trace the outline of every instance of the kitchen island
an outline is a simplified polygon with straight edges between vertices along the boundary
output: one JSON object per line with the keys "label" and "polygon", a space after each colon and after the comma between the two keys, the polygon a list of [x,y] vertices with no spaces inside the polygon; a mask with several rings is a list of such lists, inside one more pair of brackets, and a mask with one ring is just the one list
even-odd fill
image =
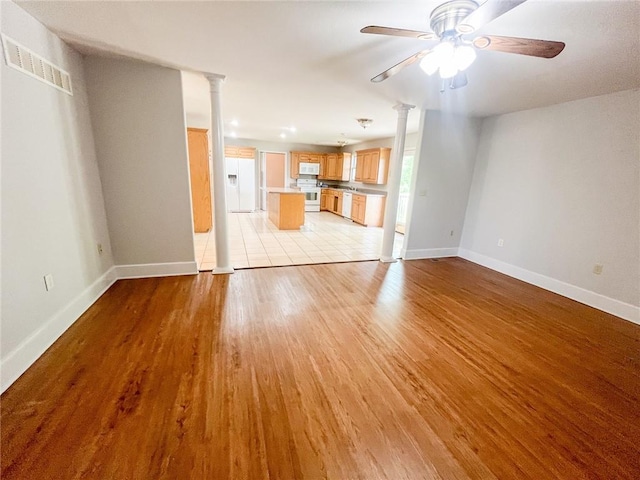
{"label": "kitchen island", "polygon": [[271,222],[280,230],[297,230],[304,224],[305,218],[305,194],[299,190],[290,188],[270,188],[267,193],[268,217]]}

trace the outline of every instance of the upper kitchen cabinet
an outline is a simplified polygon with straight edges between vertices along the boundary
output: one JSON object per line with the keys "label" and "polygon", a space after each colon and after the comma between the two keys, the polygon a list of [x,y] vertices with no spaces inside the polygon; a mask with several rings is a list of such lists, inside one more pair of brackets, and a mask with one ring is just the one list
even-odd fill
{"label": "upper kitchen cabinet", "polygon": [[357,160],[356,167],[355,181],[371,184],[386,184],[388,176],[391,148],[373,148],[371,149],[356,151]]}
{"label": "upper kitchen cabinet", "polygon": [[246,158],[255,159],[256,149],[251,147],[225,146],[225,158]]}
{"label": "upper kitchen cabinet", "polygon": [[299,178],[299,163],[316,163],[320,164],[320,173],[319,178],[323,178],[322,176],[326,162],[326,154],[313,152],[291,151],[290,154],[290,174],[291,178]]}
{"label": "upper kitchen cabinet", "polygon": [[330,153],[325,155],[326,158],[321,161],[321,163],[319,179],[335,180],[340,181],[346,181],[350,180],[351,160],[351,153]]}
{"label": "upper kitchen cabinet", "polygon": [[290,177],[293,178],[299,178],[300,152],[292,152],[294,151],[290,152]]}

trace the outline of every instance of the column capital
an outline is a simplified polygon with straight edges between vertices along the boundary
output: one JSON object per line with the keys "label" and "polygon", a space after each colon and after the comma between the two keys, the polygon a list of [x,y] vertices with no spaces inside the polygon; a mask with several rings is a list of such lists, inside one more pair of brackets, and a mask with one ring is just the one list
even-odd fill
{"label": "column capital", "polygon": [[204,75],[207,79],[212,85],[215,84],[223,82],[226,78],[226,76],[224,75],[204,72]]}
{"label": "column capital", "polygon": [[222,84],[227,77],[224,75],[220,75],[216,73],[205,73],[204,75],[209,81],[209,87],[212,92],[216,92],[222,89]]}
{"label": "column capital", "polygon": [[398,111],[399,112],[407,112],[415,107],[416,106],[402,103],[397,103],[393,108],[393,109]]}

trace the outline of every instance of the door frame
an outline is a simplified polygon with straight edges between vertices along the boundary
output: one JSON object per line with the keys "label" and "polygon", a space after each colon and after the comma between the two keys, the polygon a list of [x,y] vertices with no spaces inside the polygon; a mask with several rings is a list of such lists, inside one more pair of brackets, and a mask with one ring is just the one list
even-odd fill
{"label": "door frame", "polygon": [[267,210],[266,199],[266,155],[270,153],[275,154],[280,154],[284,155],[284,168],[283,170],[284,174],[283,183],[286,188],[289,171],[289,153],[285,151],[263,150],[259,150],[258,173],[258,195],[259,193],[258,209],[263,210]]}

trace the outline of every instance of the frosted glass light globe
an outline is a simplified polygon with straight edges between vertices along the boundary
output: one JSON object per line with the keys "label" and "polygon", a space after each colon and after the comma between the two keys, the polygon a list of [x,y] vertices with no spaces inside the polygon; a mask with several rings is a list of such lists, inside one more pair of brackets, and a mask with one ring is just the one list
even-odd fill
{"label": "frosted glass light globe", "polygon": [[439,60],[437,54],[431,51],[420,61],[420,66],[425,73],[429,76],[433,74],[438,70],[439,66]]}
{"label": "frosted glass light globe", "polygon": [[458,71],[458,69],[453,61],[449,61],[441,64],[439,71],[440,76],[442,79],[446,79],[454,77]]}
{"label": "frosted glass light globe", "polygon": [[454,53],[454,48],[453,44],[447,41],[444,41],[440,43],[433,49],[433,53],[437,55],[438,58],[442,61],[452,57]]}
{"label": "frosted glass light globe", "polygon": [[474,48],[470,46],[466,45],[461,45],[456,47],[453,55],[454,62],[458,70],[462,71],[466,69],[473,63],[477,56]]}

